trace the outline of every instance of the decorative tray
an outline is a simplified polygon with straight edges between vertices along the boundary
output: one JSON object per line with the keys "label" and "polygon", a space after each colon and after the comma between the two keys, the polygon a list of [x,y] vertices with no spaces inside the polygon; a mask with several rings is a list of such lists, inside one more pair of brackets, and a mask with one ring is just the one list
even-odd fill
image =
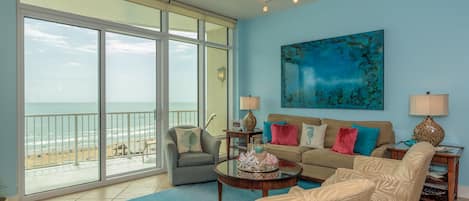
{"label": "decorative tray", "polygon": [[238,169],[245,172],[258,173],[263,173],[274,172],[280,169],[278,168],[280,167],[271,166],[269,167],[265,167],[261,169],[252,168],[248,168],[238,167]]}

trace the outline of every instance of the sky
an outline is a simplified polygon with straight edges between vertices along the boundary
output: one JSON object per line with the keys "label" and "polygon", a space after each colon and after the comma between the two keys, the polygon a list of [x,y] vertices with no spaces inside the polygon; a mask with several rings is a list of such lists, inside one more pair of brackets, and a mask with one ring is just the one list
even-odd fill
{"label": "sky", "polygon": [[[87,102],[97,102],[99,93],[99,44],[98,37],[100,31],[26,18],[24,27],[25,75],[25,102],[30,103],[41,103],[56,102],[64,103]],[[106,36],[106,97],[108,102],[154,102],[156,98],[156,42],[152,40],[108,32]],[[174,41],[170,41],[169,50],[170,102],[197,102],[197,46]]]}

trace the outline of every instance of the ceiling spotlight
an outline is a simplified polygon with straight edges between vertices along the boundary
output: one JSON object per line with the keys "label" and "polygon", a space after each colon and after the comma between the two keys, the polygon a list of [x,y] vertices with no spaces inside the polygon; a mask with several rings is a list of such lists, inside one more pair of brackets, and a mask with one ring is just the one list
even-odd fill
{"label": "ceiling spotlight", "polygon": [[268,5],[264,5],[262,10],[265,14],[266,13],[270,10],[269,9]]}
{"label": "ceiling spotlight", "polygon": [[295,4],[299,3],[299,0],[293,0],[291,1]]}

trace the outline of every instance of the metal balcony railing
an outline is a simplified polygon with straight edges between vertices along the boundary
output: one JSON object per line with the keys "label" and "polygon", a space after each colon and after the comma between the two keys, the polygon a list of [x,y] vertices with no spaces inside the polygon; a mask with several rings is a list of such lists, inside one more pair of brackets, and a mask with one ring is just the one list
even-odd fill
{"label": "metal balcony railing", "polygon": [[[74,113],[72,114],[53,114],[25,115],[25,169],[29,169],[70,164],[78,165],[82,161],[94,161],[99,160],[99,113]],[[159,154],[156,141],[156,118],[154,110],[149,112],[119,112],[106,114],[106,156],[108,159],[115,158],[129,158],[138,156],[143,157],[147,155]],[[169,111],[169,127],[180,125],[197,125],[197,111]]]}

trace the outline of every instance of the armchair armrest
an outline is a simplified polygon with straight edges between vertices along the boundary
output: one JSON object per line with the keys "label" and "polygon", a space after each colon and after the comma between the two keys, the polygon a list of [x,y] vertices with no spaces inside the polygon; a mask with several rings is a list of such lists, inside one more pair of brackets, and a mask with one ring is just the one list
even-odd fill
{"label": "armchair armrest", "polygon": [[304,189],[298,186],[293,186],[295,187],[290,188],[289,193],[292,193],[304,191]]}
{"label": "armchair armrest", "polygon": [[174,169],[177,167],[178,153],[176,144],[172,139],[171,137],[167,136],[165,138],[165,146],[166,160],[168,168],[168,170],[170,169]]}
{"label": "armchair armrest", "polygon": [[372,157],[379,157],[383,158],[385,157],[389,157],[389,155],[387,151],[387,148],[392,145],[390,144],[386,144],[382,145],[374,149],[371,154]]}
{"label": "armchair armrest", "polygon": [[219,150],[221,142],[222,141],[218,140],[207,132],[204,131],[202,134],[202,145],[204,152],[208,153],[212,155],[213,155],[215,164],[218,163],[219,155]]}
{"label": "armchair armrest", "polygon": [[314,200],[327,201],[348,200],[361,201],[370,199],[375,189],[375,185],[372,181],[361,179],[351,180],[327,186],[322,187],[308,190],[303,190],[300,188],[295,187],[287,194],[281,195],[258,199],[257,201],[309,201]]}
{"label": "armchair armrest", "polygon": [[256,200],[257,201],[308,201],[304,198],[298,197],[296,195],[288,193],[288,194],[277,195],[275,196],[264,197]]}
{"label": "armchair armrest", "polygon": [[357,156],[354,160],[354,164],[353,169],[360,172],[367,173],[392,174],[395,168],[397,168],[401,161],[397,160],[382,158],[373,157]]}
{"label": "armchair armrest", "polygon": [[323,186],[327,186],[342,182],[353,179],[366,179],[370,180],[376,184],[376,188],[373,200],[409,200],[408,198],[412,196],[411,193],[415,193],[412,187],[412,182],[401,178],[390,175],[384,174],[369,174],[368,172],[365,174],[359,171],[342,168],[339,168],[333,176],[332,176],[323,183]]}

